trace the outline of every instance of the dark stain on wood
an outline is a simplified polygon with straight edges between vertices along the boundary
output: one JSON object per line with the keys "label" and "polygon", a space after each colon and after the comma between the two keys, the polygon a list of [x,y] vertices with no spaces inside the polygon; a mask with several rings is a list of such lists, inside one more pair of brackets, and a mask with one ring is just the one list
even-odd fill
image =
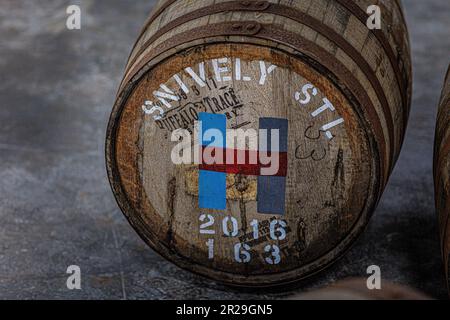
{"label": "dark stain on wood", "polygon": [[168,196],[168,225],[169,225],[167,233],[166,240],[169,246],[169,248],[173,249],[174,240],[173,229],[173,224],[175,216],[175,205],[177,186],[177,181],[176,177],[174,177],[169,181],[167,194]]}

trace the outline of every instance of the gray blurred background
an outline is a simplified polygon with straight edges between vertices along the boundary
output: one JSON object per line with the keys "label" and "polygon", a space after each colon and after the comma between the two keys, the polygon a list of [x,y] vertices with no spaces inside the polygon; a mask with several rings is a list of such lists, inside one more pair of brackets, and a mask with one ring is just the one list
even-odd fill
{"label": "gray blurred background", "polygon": [[[434,130],[437,106],[445,72],[450,61],[450,0],[404,0],[412,42],[414,69],[414,93],[411,117],[403,151],[382,201],[367,230],[343,259],[326,271],[303,283],[298,289],[280,293],[246,292],[226,288],[181,270],[160,257],[144,244],[131,228],[116,205],[107,180],[104,162],[104,136],[109,115],[129,51],[155,1],[145,0],[93,0],[75,1],[53,0],[0,0],[0,299],[85,299],[195,299],[282,298],[292,293],[326,285],[336,280],[352,276],[366,276],[366,268],[373,263],[381,267],[383,279],[418,288],[436,298],[447,298],[439,248],[432,176],[432,161]],[[71,4],[80,4],[83,11],[82,31],[67,31],[65,8]],[[66,268],[73,264],[81,266],[82,290],[69,291],[66,286]]]}

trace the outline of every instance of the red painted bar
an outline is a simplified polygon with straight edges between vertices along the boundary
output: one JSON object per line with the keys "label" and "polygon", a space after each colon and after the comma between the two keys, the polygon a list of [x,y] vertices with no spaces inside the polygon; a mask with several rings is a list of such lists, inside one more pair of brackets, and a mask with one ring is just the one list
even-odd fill
{"label": "red painted bar", "polygon": [[[202,154],[205,155],[205,152],[212,155],[212,160],[216,160],[214,164],[206,164],[204,156],[201,157],[201,163],[199,167],[200,170],[219,172],[230,174],[239,174],[253,176],[261,176],[261,168],[270,168],[270,164],[265,165],[260,162],[260,152],[256,151],[244,150],[226,149],[211,147],[203,147]],[[287,152],[268,152],[267,156],[271,157],[278,154],[279,166],[277,173],[270,176],[275,176],[286,177],[287,173]],[[238,153],[245,153],[245,164],[237,164],[238,160]],[[219,157],[222,151],[222,159],[216,159],[215,154]],[[250,159],[256,159],[256,163],[252,163]],[[228,157],[231,161],[231,163],[226,162]]]}

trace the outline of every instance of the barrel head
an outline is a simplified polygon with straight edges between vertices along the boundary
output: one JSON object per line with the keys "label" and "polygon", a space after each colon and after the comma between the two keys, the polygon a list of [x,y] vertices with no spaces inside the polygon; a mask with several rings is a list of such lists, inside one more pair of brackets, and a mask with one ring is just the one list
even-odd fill
{"label": "barrel head", "polygon": [[300,280],[326,267],[343,254],[364,228],[378,199],[381,182],[379,154],[370,124],[362,115],[365,106],[357,103],[326,70],[287,52],[258,45],[229,43],[196,46],[163,60],[136,79],[119,94],[109,126],[107,141],[108,174],[118,203],[132,225],[146,242],[161,255],[188,270],[231,285],[261,287],[272,286]]}

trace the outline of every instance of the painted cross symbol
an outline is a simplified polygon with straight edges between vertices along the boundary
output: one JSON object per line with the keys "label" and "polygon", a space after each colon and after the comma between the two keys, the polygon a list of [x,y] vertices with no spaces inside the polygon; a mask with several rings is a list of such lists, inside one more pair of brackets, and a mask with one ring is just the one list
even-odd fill
{"label": "painted cross symbol", "polygon": [[[272,214],[285,214],[286,178],[287,174],[288,120],[277,118],[260,118],[259,123],[260,132],[267,132],[265,139],[259,138],[259,150],[247,150],[227,149],[226,132],[226,116],[221,114],[199,113],[199,119],[201,123],[200,140],[199,141],[203,156],[206,150],[212,153],[223,155],[223,160],[213,163],[205,162],[202,155],[199,169],[199,208],[204,209],[226,210],[226,180],[227,174],[238,174],[258,177],[257,190],[257,213]],[[277,171],[268,175],[266,169],[272,165],[261,160],[269,153],[271,159],[277,158],[278,164]],[[211,129],[219,131],[223,139],[213,140],[209,137],[205,137],[204,133]],[[279,142],[278,147],[272,145],[272,130],[278,131]],[[245,156],[245,163],[235,163],[239,153]],[[255,163],[250,159],[258,159]]]}

